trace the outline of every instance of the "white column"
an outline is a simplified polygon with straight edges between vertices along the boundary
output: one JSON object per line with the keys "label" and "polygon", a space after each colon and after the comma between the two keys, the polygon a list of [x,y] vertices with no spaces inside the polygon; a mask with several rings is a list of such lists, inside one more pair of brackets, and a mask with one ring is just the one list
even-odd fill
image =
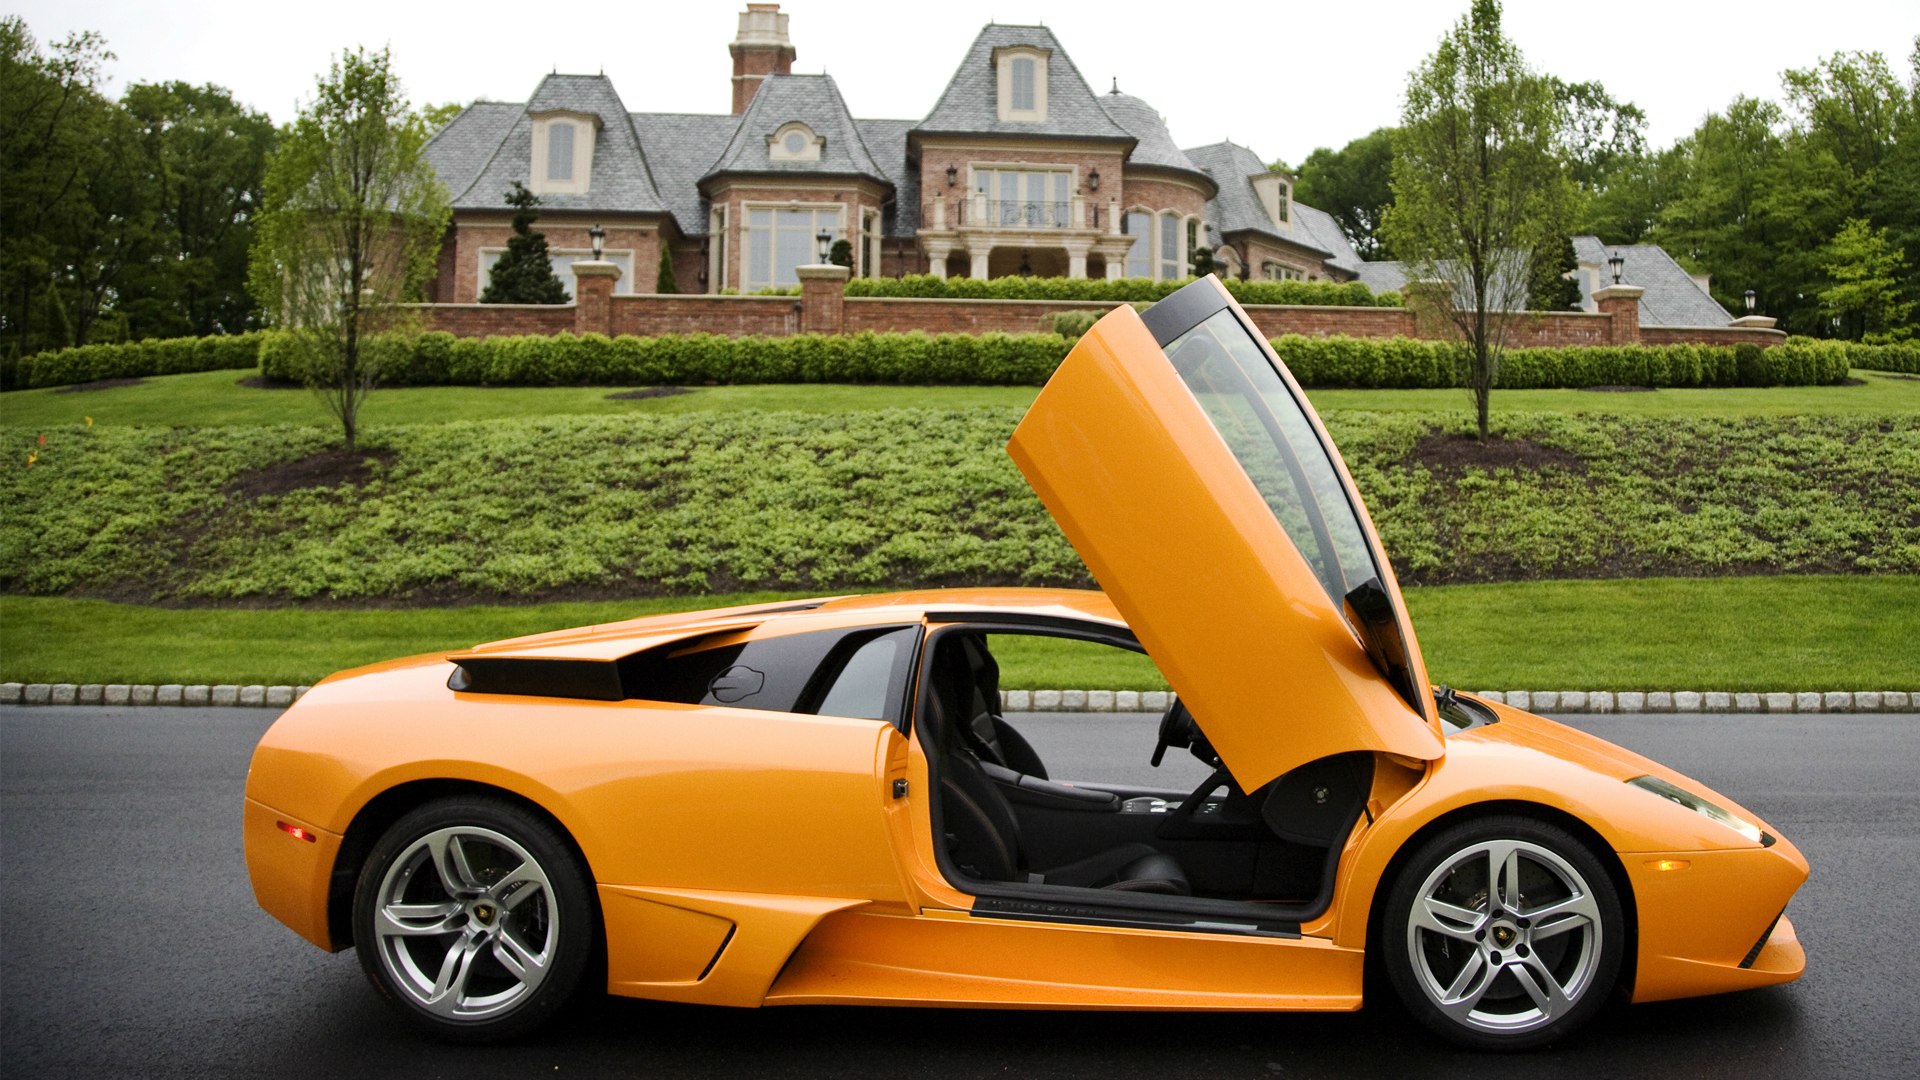
{"label": "white column", "polygon": [[1106,279],[1111,280],[1117,280],[1123,277],[1125,266],[1125,259],[1124,255],[1117,257],[1109,253],[1105,265]]}
{"label": "white column", "polygon": [[1111,235],[1118,235],[1121,231],[1121,219],[1119,207],[1119,202],[1117,198],[1110,198],[1108,207],[1107,232]]}
{"label": "white column", "polygon": [[971,258],[970,276],[978,280],[987,280],[989,273],[989,261],[990,249],[983,247],[978,247],[970,250]]}
{"label": "white column", "polygon": [[1068,278],[1083,279],[1087,276],[1087,260],[1089,245],[1083,242],[1076,244],[1071,243],[1067,245],[1067,252],[1069,256],[1069,269]]}
{"label": "white column", "polygon": [[945,244],[930,244],[927,249],[929,260],[929,272],[937,278],[943,279],[947,277],[948,271],[948,257],[951,249]]}

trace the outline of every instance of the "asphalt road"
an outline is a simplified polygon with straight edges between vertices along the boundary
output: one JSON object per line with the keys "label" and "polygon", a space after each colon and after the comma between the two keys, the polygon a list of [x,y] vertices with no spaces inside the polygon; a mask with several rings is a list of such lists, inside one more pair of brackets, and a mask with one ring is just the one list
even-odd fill
{"label": "asphalt road", "polygon": [[[1344,1016],[1074,1014],[847,1008],[728,1010],[596,998],[539,1038],[503,1048],[451,1048],[416,1039],[373,997],[351,953],[320,954],[256,909],[246,882],[238,833],[240,794],[250,750],[272,711],[0,707],[0,1070],[12,1077],[226,1076],[267,1077],[458,1076],[1108,1077],[1455,1077],[1497,1068],[1513,1076],[1898,1077],[1920,1076],[1920,902],[1920,716],[1571,718],[1732,794],[1795,840],[1815,866],[1791,910],[1810,957],[1808,976],[1785,987],[1703,1000],[1617,1009],[1569,1045],[1520,1060],[1494,1061],[1453,1051],[1416,1032],[1386,1006]],[[1088,761],[1141,770],[1146,751],[1092,717],[1034,718],[1043,754],[1090,748]]]}

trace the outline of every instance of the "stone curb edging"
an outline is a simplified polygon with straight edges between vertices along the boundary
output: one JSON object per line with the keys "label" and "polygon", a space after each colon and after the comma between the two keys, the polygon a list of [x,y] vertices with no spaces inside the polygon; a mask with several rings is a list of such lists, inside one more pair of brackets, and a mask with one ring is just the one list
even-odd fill
{"label": "stone curb edging", "polygon": [[[1920,708],[1920,691],[1847,692],[1843,691],[1748,693],[1688,691],[1470,691],[1471,696],[1533,712],[1569,714],[1658,713],[1851,713],[1902,712]],[[1008,712],[1065,712],[1162,711],[1169,705],[1170,693],[1098,690],[1017,690],[1001,692],[1002,708]]]}
{"label": "stone curb edging", "polygon": [[[1852,713],[1901,712],[1920,708],[1920,691],[1739,693],[1688,691],[1522,691],[1470,691],[1471,696],[1539,713]],[[43,705],[287,707],[309,690],[308,686],[141,684],[6,683],[0,683],[0,705]],[[1001,691],[1001,705],[1007,712],[1153,712],[1166,710],[1172,696],[1166,691],[1050,689]]]}
{"label": "stone curb edging", "polygon": [[208,706],[261,707],[287,707],[309,690],[308,686],[218,684],[59,684],[6,682],[0,684],[0,705]]}

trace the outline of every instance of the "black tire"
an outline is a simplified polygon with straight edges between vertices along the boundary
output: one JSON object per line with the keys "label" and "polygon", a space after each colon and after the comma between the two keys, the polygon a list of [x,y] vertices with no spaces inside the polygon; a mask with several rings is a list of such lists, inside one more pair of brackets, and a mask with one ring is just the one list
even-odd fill
{"label": "black tire", "polygon": [[1472,819],[1450,826],[1422,843],[1395,875],[1375,939],[1376,954],[1400,1002],[1419,1022],[1449,1041],[1478,1050],[1524,1050],[1554,1042],[1583,1026],[1613,997],[1626,946],[1627,926],[1615,885],[1598,856],[1566,830],[1533,818],[1504,815]]}
{"label": "black tire", "polygon": [[354,900],[353,935],[362,968],[381,995],[418,1028],[438,1038],[458,1042],[487,1042],[520,1036],[545,1022],[574,996],[595,953],[597,932],[590,880],[567,839],[542,817],[508,801],[477,796],[442,799],[422,805],[401,818],[376,842],[361,871]]}

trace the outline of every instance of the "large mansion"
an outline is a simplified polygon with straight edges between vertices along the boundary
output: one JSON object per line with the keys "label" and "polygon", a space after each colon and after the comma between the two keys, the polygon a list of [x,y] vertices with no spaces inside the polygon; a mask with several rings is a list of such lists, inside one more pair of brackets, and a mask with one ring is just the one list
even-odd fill
{"label": "large mansion", "polygon": [[[563,282],[573,287],[567,264],[590,257],[589,228],[604,228],[604,259],[619,266],[618,294],[655,292],[664,249],[681,293],[749,292],[797,283],[796,267],[819,261],[819,233],[851,242],[854,276],[1043,276],[1174,279],[1189,276],[1195,249],[1206,245],[1228,273],[1245,278],[1353,281],[1391,289],[1402,279],[1396,264],[1363,263],[1328,213],[1294,200],[1291,176],[1270,171],[1255,151],[1231,142],[1181,149],[1151,105],[1117,88],[1096,93],[1046,27],[990,24],[974,40],[933,108],[920,121],[852,117],[832,77],[790,73],[797,54],[778,4],[752,2],[740,16],[732,56],[730,115],[630,112],[606,76],[549,74],[525,103],[479,102],[458,115],[428,146],[429,157],[453,196],[454,222],[430,298],[440,303],[474,303],[511,230],[504,195],[517,180],[542,198],[541,222]],[[1726,326],[1729,316],[1657,248],[1635,248],[1631,259],[1657,275],[1685,325]],[[1606,253],[1595,240],[1581,247],[1583,293],[1599,288]],[[1641,320],[1662,309],[1649,279]]]}

